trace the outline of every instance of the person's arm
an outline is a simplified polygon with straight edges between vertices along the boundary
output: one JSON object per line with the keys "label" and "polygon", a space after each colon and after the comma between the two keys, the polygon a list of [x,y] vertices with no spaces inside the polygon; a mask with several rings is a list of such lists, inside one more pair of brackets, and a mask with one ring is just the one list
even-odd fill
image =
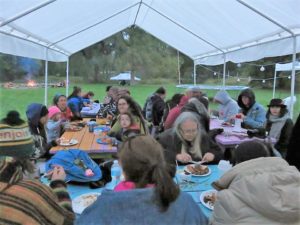
{"label": "person's arm", "polygon": [[266,112],[262,107],[256,106],[255,109],[251,110],[244,118],[244,123],[249,126],[253,128],[263,128],[266,120]]}
{"label": "person's arm", "polygon": [[58,200],[58,204],[63,208],[67,210],[65,214],[65,219],[64,224],[73,224],[73,222],[75,218],[72,207],[71,199],[69,194],[67,190],[67,186],[64,180],[65,180],[66,175],[64,170],[62,166],[57,166],[53,168],[53,169],[50,173],[51,178],[50,187],[55,195],[57,196]]}

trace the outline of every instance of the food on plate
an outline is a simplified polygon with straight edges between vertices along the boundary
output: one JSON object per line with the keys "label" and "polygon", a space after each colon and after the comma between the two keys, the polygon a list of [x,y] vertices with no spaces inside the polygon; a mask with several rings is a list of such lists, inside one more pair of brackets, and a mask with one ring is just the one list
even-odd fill
{"label": "food on plate", "polygon": [[215,192],[212,192],[204,196],[203,201],[211,207],[214,207],[214,204],[216,200],[216,196],[217,197]]}
{"label": "food on plate", "polygon": [[191,165],[187,165],[188,172],[189,172],[195,175],[203,175],[208,173],[209,171],[208,166],[198,164],[195,164]]}
{"label": "food on plate", "polygon": [[98,196],[97,194],[90,194],[88,195],[82,196],[83,205],[84,207],[88,207],[89,206],[97,200]]}
{"label": "food on plate", "polygon": [[80,126],[76,126],[72,125],[74,126],[70,126],[69,130],[74,131],[78,131],[82,129],[82,127]]}
{"label": "food on plate", "polygon": [[102,139],[101,137],[101,142],[111,144],[112,143],[112,139],[109,137],[103,137]]}
{"label": "food on plate", "polygon": [[104,118],[100,118],[96,120],[97,124],[104,125],[105,125],[107,120]]}
{"label": "food on plate", "polygon": [[65,138],[61,138],[60,140],[60,144],[63,145],[68,145],[70,142],[70,140]]}

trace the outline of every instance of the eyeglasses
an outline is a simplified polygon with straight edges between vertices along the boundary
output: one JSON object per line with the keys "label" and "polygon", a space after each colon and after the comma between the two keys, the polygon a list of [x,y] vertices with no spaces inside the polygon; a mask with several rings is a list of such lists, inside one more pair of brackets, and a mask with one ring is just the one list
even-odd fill
{"label": "eyeglasses", "polygon": [[189,129],[185,130],[181,129],[181,132],[184,134],[196,134],[198,131],[198,129]]}

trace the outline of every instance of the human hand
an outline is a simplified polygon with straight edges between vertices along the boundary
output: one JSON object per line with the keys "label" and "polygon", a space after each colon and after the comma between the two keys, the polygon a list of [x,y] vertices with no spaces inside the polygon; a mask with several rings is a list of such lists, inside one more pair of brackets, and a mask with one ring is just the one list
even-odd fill
{"label": "human hand", "polygon": [[60,180],[64,181],[66,177],[66,174],[63,167],[58,165],[56,165],[50,173],[48,173],[51,177],[51,181]]}
{"label": "human hand", "polygon": [[61,138],[57,138],[55,141],[57,145],[60,145],[61,141]]}
{"label": "human hand", "polygon": [[202,159],[202,161],[209,162],[213,161],[215,157],[214,154],[213,154],[209,152],[205,153]]}
{"label": "human hand", "polygon": [[180,153],[182,154],[177,154],[176,156],[176,160],[180,161],[181,162],[186,163],[192,160],[191,156],[189,154],[185,153]]}

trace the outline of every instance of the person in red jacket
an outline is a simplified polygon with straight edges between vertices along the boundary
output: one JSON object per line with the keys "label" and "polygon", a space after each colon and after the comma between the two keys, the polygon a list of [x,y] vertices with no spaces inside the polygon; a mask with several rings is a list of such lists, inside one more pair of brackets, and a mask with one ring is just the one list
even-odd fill
{"label": "person in red jacket", "polygon": [[187,103],[189,98],[186,96],[182,96],[182,97],[178,105],[179,106],[177,106],[170,110],[170,111],[164,124],[164,128],[165,130],[171,128],[176,119],[179,115],[181,112],[182,107]]}

